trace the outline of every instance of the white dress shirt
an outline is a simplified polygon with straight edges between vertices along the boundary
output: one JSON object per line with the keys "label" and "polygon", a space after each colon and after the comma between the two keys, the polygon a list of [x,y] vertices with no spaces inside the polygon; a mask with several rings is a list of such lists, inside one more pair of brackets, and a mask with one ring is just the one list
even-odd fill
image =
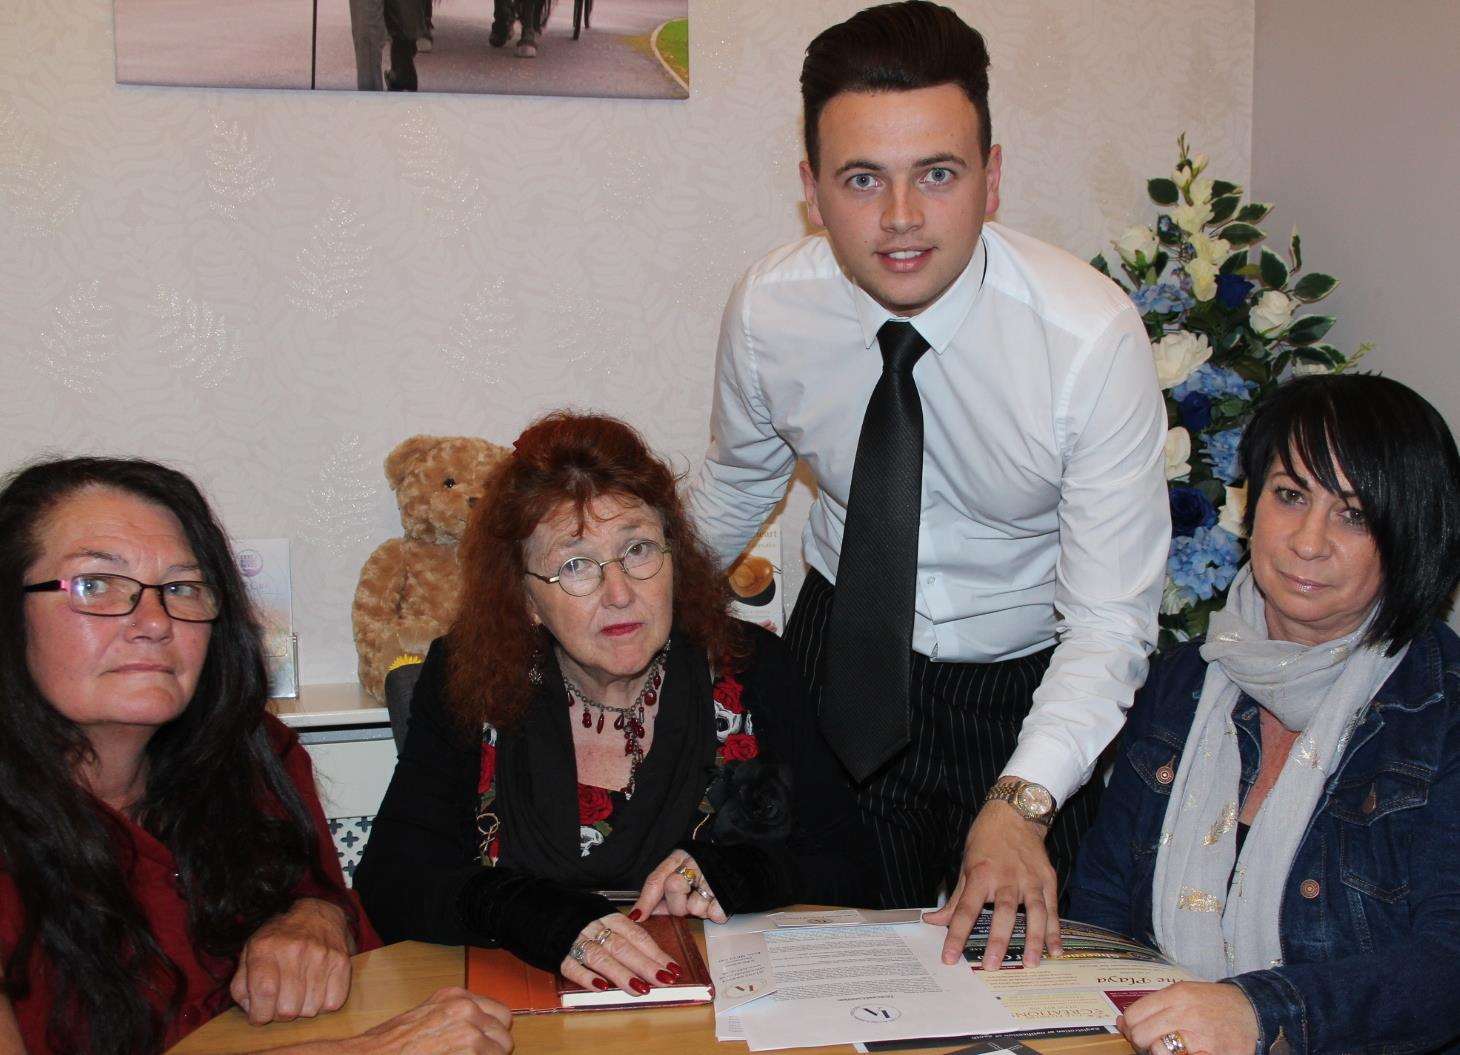
{"label": "white dress shirt", "polygon": [[[924,412],[924,450],[913,648],[935,661],[987,662],[1016,658],[1059,642],[1005,772],[1041,783],[1062,803],[1088,779],[1100,753],[1119,731],[1154,644],[1170,534],[1163,453],[1166,419],[1147,336],[1135,307],[1116,285],[1064,251],[989,222],[967,269],[936,302],[910,320],[931,347],[913,369]],[[701,534],[726,563],[739,554],[784,493],[799,455],[820,485],[802,540],[807,562],[834,583],[862,417],[883,366],[875,335],[892,314],[845,277],[824,235],[815,235],[771,253],[747,272],[730,297],[722,320],[709,453],[690,499]]]}

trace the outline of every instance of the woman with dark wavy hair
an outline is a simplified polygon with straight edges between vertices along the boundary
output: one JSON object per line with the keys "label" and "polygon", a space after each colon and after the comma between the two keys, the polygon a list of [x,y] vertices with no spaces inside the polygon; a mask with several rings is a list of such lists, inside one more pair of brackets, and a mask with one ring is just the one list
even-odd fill
{"label": "woman with dark wavy hair", "polygon": [[[170,1045],[236,1001],[254,1023],[311,1016],[342,1005],[350,985],[350,953],[379,943],[345,886],[314,788],[308,757],[295,736],[265,711],[267,679],[258,629],[223,532],[194,484],[176,471],[147,461],[85,458],[36,464],[16,474],[0,494],[0,1053],[150,1053]],[[425,1019],[496,1046],[427,1047],[431,1051],[510,1051],[499,1008],[464,994],[440,994],[432,1003],[353,1041],[298,1047],[294,1052],[396,1051],[403,1040],[425,1036]]]}
{"label": "woman with dark wavy hair", "polygon": [[[450,632],[432,646],[416,687],[405,745],[356,876],[356,887],[383,936],[449,943],[500,944],[535,966],[560,972],[580,985],[639,994],[674,979],[678,970],[635,921],[655,912],[715,918],[805,900],[854,905],[867,896],[866,860],[856,843],[853,801],[801,697],[777,637],[727,616],[727,582],[689,524],[672,469],[629,426],[612,418],[558,412],[530,425],[492,477],[464,541],[462,611]],[[598,890],[642,890],[627,919]]]}

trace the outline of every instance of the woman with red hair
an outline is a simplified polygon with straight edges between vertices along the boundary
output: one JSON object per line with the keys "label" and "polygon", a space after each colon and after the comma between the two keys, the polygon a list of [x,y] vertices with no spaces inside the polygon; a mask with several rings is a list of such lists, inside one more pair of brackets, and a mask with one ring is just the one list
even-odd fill
{"label": "woman with red hair", "polygon": [[[676,978],[679,969],[634,921],[654,912],[714,918],[801,901],[855,904],[868,897],[867,855],[857,852],[853,799],[796,688],[797,682],[776,636],[728,617],[728,585],[686,517],[673,472],[628,425],[611,418],[558,412],[531,424],[490,480],[463,544],[464,598],[456,624],[431,649],[417,683],[405,744],[354,883],[384,939],[502,945],[536,967],[558,971],[581,985],[641,995]],[[598,890],[642,888],[637,905],[625,918]]]}

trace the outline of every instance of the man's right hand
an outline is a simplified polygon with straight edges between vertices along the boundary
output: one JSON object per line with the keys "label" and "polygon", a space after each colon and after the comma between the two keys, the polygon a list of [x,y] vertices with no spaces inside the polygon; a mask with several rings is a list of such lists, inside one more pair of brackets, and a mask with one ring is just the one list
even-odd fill
{"label": "man's right hand", "polygon": [[345,1041],[339,1050],[350,1055],[477,1055],[510,1055],[514,1046],[511,1035],[512,1019],[509,1010],[500,1003],[459,988],[442,988],[420,1005],[373,1028],[352,1041]]}
{"label": "man's right hand", "polygon": [[967,836],[959,882],[943,907],[925,916],[925,922],[949,928],[941,956],[946,965],[958,962],[968,936],[985,904],[994,904],[983,970],[999,970],[1008,946],[1020,904],[1026,908],[1025,966],[1037,966],[1046,943],[1052,956],[1061,953],[1056,876],[1043,842],[1048,830],[1018,814],[1008,803],[996,801],[985,804],[973,823]]}

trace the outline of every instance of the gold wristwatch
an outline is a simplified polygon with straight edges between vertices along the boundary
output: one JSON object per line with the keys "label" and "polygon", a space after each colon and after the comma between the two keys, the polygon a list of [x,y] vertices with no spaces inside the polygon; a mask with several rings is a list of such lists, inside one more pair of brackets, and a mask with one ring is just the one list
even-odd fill
{"label": "gold wristwatch", "polygon": [[988,791],[984,802],[999,801],[1007,802],[1024,818],[1046,827],[1052,826],[1055,814],[1055,804],[1052,794],[1042,785],[1013,776],[1006,776],[1000,778]]}

